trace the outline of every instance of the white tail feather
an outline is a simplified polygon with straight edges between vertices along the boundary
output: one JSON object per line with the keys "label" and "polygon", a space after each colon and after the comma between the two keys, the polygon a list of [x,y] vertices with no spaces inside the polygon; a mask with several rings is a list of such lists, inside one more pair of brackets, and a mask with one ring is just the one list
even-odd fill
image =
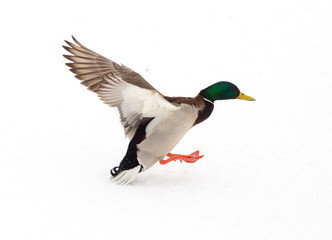
{"label": "white tail feather", "polygon": [[111,178],[111,181],[117,184],[121,185],[125,185],[133,181],[137,176],[140,171],[141,167],[141,165],[140,165],[128,170],[122,171],[116,175],[117,176]]}

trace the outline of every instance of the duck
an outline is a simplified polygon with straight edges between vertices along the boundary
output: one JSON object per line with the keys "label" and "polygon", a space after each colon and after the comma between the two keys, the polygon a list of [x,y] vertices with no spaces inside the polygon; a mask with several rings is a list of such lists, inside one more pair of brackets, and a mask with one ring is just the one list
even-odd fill
{"label": "duck", "polygon": [[[242,93],[236,85],[227,81],[219,81],[203,89],[194,97],[171,97],[163,95],[139,74],[123,64],[119,64],[91,50],[83,45],[72,35],[73,43],[66,40],[63,48],[71,54],[63,56],[71,62],[65,63],[78,80],[92,92],[96,93],[103,102],[111,107],[117,108],[125,135],[129,140],[127,151],[117,167],[112,168],[110,172],[112,182],[123,185],[133,182],[140,173],[146,171],[158,162],[164,164],[177,160],[192,163],[203,157],[198,150],[188,155],[175,154],[169,153],[190,129],[209,118],[214,108],[215,101],[221,100],[238,99],[250,101],[255,101],[255,99]],[[164,160],[166,156],[170,158]]]}

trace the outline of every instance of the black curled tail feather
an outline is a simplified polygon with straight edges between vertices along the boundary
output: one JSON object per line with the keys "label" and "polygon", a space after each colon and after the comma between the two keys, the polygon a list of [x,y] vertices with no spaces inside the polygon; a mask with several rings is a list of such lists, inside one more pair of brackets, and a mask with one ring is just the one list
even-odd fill
{"label": "black curled tail feather", "polygon": [[120,167],[115,167],[111,169],[110,174],[114,177],[118,175],[120,171],[119,168]]}

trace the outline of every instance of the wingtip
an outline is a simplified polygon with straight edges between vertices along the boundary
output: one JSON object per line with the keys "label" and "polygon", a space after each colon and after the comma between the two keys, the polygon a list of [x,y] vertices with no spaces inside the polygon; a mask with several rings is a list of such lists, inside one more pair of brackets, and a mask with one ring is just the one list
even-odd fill
{"label": "wingtip", "polygon": [[[80,46],[82,46],[82,44],[78,42],[78,41],[72,34],[71,36],[74,42]],[[67,40],[66,40],[64,40],[65,43],[69,45],[73,44],[69,41]]]}
{"label": "wingtip", "polygon": [[[72,73],[77,74],[77,71],[75,69],[71,68],[69,69]],[[68,67],[67,63],[66,64]],[[76,75],[75,77],[77,78]]]}
{"label": "wingtip", "polygon": [[64,57],[69,60],[72,61],[71,57],[73,56],[64,54],[63,57]]}
{"label": "wingtip", "polygon": [[63,45],[62,46],[63,48],[69,52],[70,52],[69,49],[72,49],[70,47]]}
{"label": "wingtip", "polygon": [[69,45],[71,44],[72,43],[66,40],[63,41],[68,45]]}
{"label": "wingtip", "polygon": [[72,34],[72,38],[75,43],[82,47],[83,46]]}

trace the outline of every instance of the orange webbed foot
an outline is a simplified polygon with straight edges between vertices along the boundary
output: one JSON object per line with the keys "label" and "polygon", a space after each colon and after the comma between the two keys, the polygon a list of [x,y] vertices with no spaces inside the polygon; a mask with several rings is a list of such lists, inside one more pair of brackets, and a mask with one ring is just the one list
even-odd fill
{"label": "orange webbed foot", "polygon": [[184,155],[168,153],[167,155],[168,159],[158,161],[163,165],[166,164],[172,161],[180,160],[180,162],[184,161],[188,163],[194,163],[198,160],[202,158],[205,155],[199,155],[199,151],[198,150],[188,155]]}

